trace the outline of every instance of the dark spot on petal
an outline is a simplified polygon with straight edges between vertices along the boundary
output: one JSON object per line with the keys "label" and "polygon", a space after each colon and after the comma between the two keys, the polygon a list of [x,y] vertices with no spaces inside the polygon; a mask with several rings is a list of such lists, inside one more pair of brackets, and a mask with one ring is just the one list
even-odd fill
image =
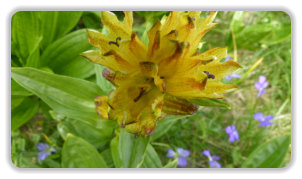
{"label": "dark spot on petal", "polygon": [[204,71],[204,72],[207,76],[209,79],[215,79],[215,76],[214,75],[209,73],[208,71]]}

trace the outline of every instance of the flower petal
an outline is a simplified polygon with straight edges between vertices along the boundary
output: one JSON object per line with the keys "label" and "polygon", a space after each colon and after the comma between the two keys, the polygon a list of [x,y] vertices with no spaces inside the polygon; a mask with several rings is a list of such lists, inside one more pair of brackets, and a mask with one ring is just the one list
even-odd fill
{"label": "flower petal", "polygon": [[205,150],[201,153],[204,155],[208,157],[211,157],[210,151],[209,150]]}
{"label": "flower petal", "polygon": [[104,25],[107,26],[110,32],[110,36],[115,37],[113,38],[120,37],[123,39],[130,39],[132,31],[132,25],[130,28],[129,25],[130,21],[131,21],[128,16],[126,16],[127,18],[124,22],[124,23],[118,20],[118,19],[114,13],[107,11],[102,11],[102,16],[101,20]]}
{"label": "flower petal", "polygon": [[184,157],[178,157],[178,161],[177,165],[181,167],[186,167],[187,165],[187,159]]}
{"label": "flower petal", "polygon": [[45,149],[49,148],[49,145],[44,143],[40,143],[37,145],[37,149],[40,151],[47,150]]}
{"label": "flower petal", "polygon": [[265,116],[265,119],[268,120],[273,120],[274,118],[274,116],[270,115]]}
{"label": "flower petal", "polygon": [[220,160],[220,157],[219,157],[215,155],[213,155],[212,158],[214,160]]}
{"label": "flower petal", "polygon": [[109,109],[108,100],[108,96],[99,96],[94,99],[97,113],[104,119],[108,119],[108,112],[110,108]]}
{"label": "flower petal", "polygon": [[163,107],[162,109],[165,113],[173,115],[190,115],[196,112],[198,108],[199,107],[192,103],[184,99],[180,98],[167,94],[165,94],[164,99]]}
{"label": "flower petal", "polygon": [[266,80],[266,76],[261,75],[260,77],[259,75],[259,83],[264,83]]}
{"label": "flower petal", "polygon": [[175,156],[175,153],[172,149],[168,149],[168,153],[167,151],[166,157],[171,158]]}
{"label": "flower petal", "polygon": [[38,156],[38,159],[42,161],[46,159],[48,156],[49,154],[50,156],[50,153],[45,151],[41,151],[43,152],[39,152],[37,158]]}
{"label": "flower petal", "polygon": [[190,155],[190,151],[188,150],[183,149],[181,148],[177,148],[177,152],[180,156],[184,157],[188,157]]}
{"label": "flower petal", "polygon": [[254,119],[260,121],[264,121],[264,117],[263,113],[259,112],[260,113],[257,113],[253,115]]}
{"label": "flower petal", "polygon": [[234,61],[231,60],[226,62],[220,63],[215,63],[213,62],[205,65],[201,65],[200,68],[200,70],[204,71],[208,71],[209,73],[214,75],[215,77],[216,78],[212,81],[219,81],[224,78],[224,77],[232,74],[241,67],[239,64]]}
{"label": "flower petal", "polygon": [[266,127],[270,125],[271,125],[275,124],[269,121],[264,121],[262,122],[257,126],[262,127]]}
{"label": "flower petal", "polygon": [[228,134],[232,133],[232,131],[231,126],[229,126],[225,128],[226,133]]}

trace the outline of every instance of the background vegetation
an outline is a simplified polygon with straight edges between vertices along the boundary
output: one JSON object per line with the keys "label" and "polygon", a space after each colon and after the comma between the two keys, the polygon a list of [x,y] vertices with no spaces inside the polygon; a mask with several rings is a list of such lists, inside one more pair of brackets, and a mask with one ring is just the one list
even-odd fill
{"label": "background vegetation", "polygon": [[[291,104],[291,24],[290,17],[284,12],[239,11],[235,12],[223,11],[218,13],[215,22],[219,24],[205,36],[202,51],[218,46],[228,46],[230,57],[239,62],[244,68],[237,72],[242,78],[230,81],[239,85],[239,90],[228,94],[224,100],[231,105],[222,105],[226,107],[202,107],[195,115],[183,117],[169,116],[158,124],[156,131],[150,140],[151,144],[140,141],[147,146],[146,151],[135,151],[136,156],[144,159],[142,164],[140,159],[130,157],[126,160],[120,160],[116,155],[126,156],[131,155],[120,151],[131,151],[141,139],[134,139],[132,135],[126,133],[122,130],[114,130],[117,126],[115,122],[101,120],[95,113],[94,109],[93,98],[106,93],[112,89],[111,85],[103,79],[101,73],[103,66],[92,64],[78,54],[92,48],[88,42],[85,29],[90,28],[106,32],[101,23],[100,12],[36,12],[18,12],[12,17],[11,62],[12,69],[11,92],[11,157],[14,164],[19,167],[176,167],[176,161],[165,156],[169,148],[175,149],[180,148],[190,150],[187,167],[209,167],[208,159],[202,154],[203,150],[208,149],[214,154],[220,157],[219,163],[225,168],[246,167],[284,167],[290,162]],[[156,20],[170,12],[134,12],[134,29],[146,44],[148,43],[147,32]],[[253,114],[261,111],[265,115],[274,115],[273,121],[276,125],[265,127],[258,127],[259,122],[253,119]],[[264,95],[257,99],[258,92],[254,86],[260,75],[266,76],[269,84]],[[37,148],[38,143],[46,143],[57,151],[40,161],[37,156],[40,152]],[[224,128],[235,123],[240,137],[239,141],[230,144]],[[121,146],[121,136],[132,146]],[[119,18],[123,19],[123,12],[115,12]]]}

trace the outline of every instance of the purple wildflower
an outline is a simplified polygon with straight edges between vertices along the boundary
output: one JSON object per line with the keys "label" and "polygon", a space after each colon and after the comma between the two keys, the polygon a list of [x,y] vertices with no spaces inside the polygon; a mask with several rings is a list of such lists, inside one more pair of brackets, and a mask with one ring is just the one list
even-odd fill
{"label": "purple wildflower", "polygon": [[237,78],[241,78],[241,75],[237,74],[234,74],[227,76],[224,78],[228,81],[230,81],[232,79]]}
{"label": "purple wildflower", "polygon": [[47,144],[43,143],[39,143],[37,146],[37,148],[40,152],[38,154],[38,156],[37,156],[40,161],[42,161],[46,159],[50,154],[51,156],[51,153],[56,151],[55,149],[51,147]]}
{"label": "purple wildflower", "polygon": [[267,88],[269,84],[266,80],[266,77],[262,75],[260,76],[259,77],[259,81],[254,84],[254,85],[259,92],[257,96],[258,97],[259,97],[265,94],[265,88]]}
{"label": "purple wildflower", "polygon": [[204,155],[207,157],[208,157],[209,161],[209,164],[211,168],[221,168],[221,165],[216,161],[220,160],[220,157],[219,157],[215,155],[211,156],[210,152],[209,150],[205,150],[201,153]]}
{"label": "purple wildflower", "polygon": [[260,124],[257,126],[262,127],[266,127],[270,125],[274,125],[275,124],[270,121],[275,118],[271,115],[264,116],[264,114],[260,112],[261,113],[257,113],[253,115],[254,119],[260,121]]}
{"label": "purple wildflower", "polygon": [[238,141],[239,139],[239,135],[237,129],[236,131],[236,126],[234,125],[230,126],[229,126],[225,128],[226,133],[229,135],[229,142],[235,142],[236,139]]}
{"label": "purple wildflower", "polygon": [[181,167],[183,167],[187,166],[187,160],[186,158],[190,155],[190,151],[188,150],[183,149],[181,148],[177,148],[177,152],[176,152],[171,149],[169,149],[166,156],[169,158],[177,158],[178,160],[178,161],[177,165]]}
{"label": "purple wildflower", "polygon": [[228,60],[232,60],[232,59],[228,54],[224,61],[225,62],[230,61]]}

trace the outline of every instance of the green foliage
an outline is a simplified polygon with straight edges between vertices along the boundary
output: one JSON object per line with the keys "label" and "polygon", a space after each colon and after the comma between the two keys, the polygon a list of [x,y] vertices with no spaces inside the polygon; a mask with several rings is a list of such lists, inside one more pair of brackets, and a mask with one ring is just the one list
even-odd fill
{"label": "green foliage", "polygon": [[288,150],[291,139],[290,135],[284,135],[275,138],[259,146],[256,150],[252,152],[245,162],[243,163],[242,167],[247,168],[276,168],[280,167],[285,157]]}
{"label": "green foliage", "polygon": [[187,101],[189,101],[200,106],[205,106],[218,107],[222,107],[230,109],[230,105],[226,102],[222,100],[216,99],[190,99]]}
{"label": "green foliage", "polygon": [[148,144],[145,154],[144,161],[142,165],[142,168],[162,168],[162,164],[158,155],[154,148],[153,148],[151,144]]}
{"label": "green foliage", "polygon": [[35,50],[39,48],[39,45],[43,37],[41,33],[41,23],[38,14],[34,12],[30,11],[19,11],[13,15],[11,22],[12,32],[11,31],[12,37],[12,54],[16,55],[21,63],[21,64],[26,65],[27,61],[27,58],[32,55],[35,51]]}
{"label": "green foliage", "polygon": [[40,13],[41,23],[41,30],[43,35],[43,39],[41,43],[41,48],[44,49],[54,41],[59,38],[62,37],[73,29],[77,24],[82,14],[82,12],[78,11],[43,11],[39,12]]}
{"label": "green foliage", "polygon": [[64,144],[62,151],[62,162],[61,164],[63,168],[107,168],[107,165],[103,158],[95,148],[90,144],[81,138],[72,135],[68,135]]}
{"label": "green foliage", "polygon": [[42,71],[37,69],[24,67],[25,68],[12,68],[12,78],[29,91],[41,98],[45,102],[52,108],[58,112],[68,117],[74,118],[78,118],[91,119],[99,118],[95,111],[95,106],[93,100],[96,96],[103,94],[102,90],[98,88],[96,84],[81,79],[64,76]]}
{"label": "green foliage", "polygon": [[92,48],[91,47],[88,41],[86,31],[87,30],[83,29],[72,32],[65,36],[57,40],[48,46],[43,53],[41,57],[41,66],[46,66],[52,69],[56,73],[69,76],[80,78],[86,78],[94,74],[94,64],[90,62],[79,54],[85,51]]}
{"label": "green foliage", "polygon": [[116,124],[116,121],[108,121],[96,119],[73,119],[65,118],[67,119],[63,119],[59,124],[58,122],[57,128],[59,132],[63,139],[66,139],[67,134],[69,133],[73,134],[82,138],[97,148],[101,148],[102,147],[109,142],[113,132],[113,130]]}
{"label": "green foliage", "polygon": [[122,167],[127,168],[137,168],[141,166],[143,162],[146,149],[149,142],[150,137],[135,137],[134,135],[127,132],[123,129],[121,129],[119,137],[119,141],[118,150],[120,158],[122,161]]}
{"label": "green foliage", "polygon": [[15,130],[16,129],[25,123],[29,120],[35,115],[38,110],[39,106],[39,102],[35,99],[29,98],[31,97],[26,97],[21,103],[21,104],[14,108],[13,107],[12,113],[14,114],[11,119],[11,130]]}

